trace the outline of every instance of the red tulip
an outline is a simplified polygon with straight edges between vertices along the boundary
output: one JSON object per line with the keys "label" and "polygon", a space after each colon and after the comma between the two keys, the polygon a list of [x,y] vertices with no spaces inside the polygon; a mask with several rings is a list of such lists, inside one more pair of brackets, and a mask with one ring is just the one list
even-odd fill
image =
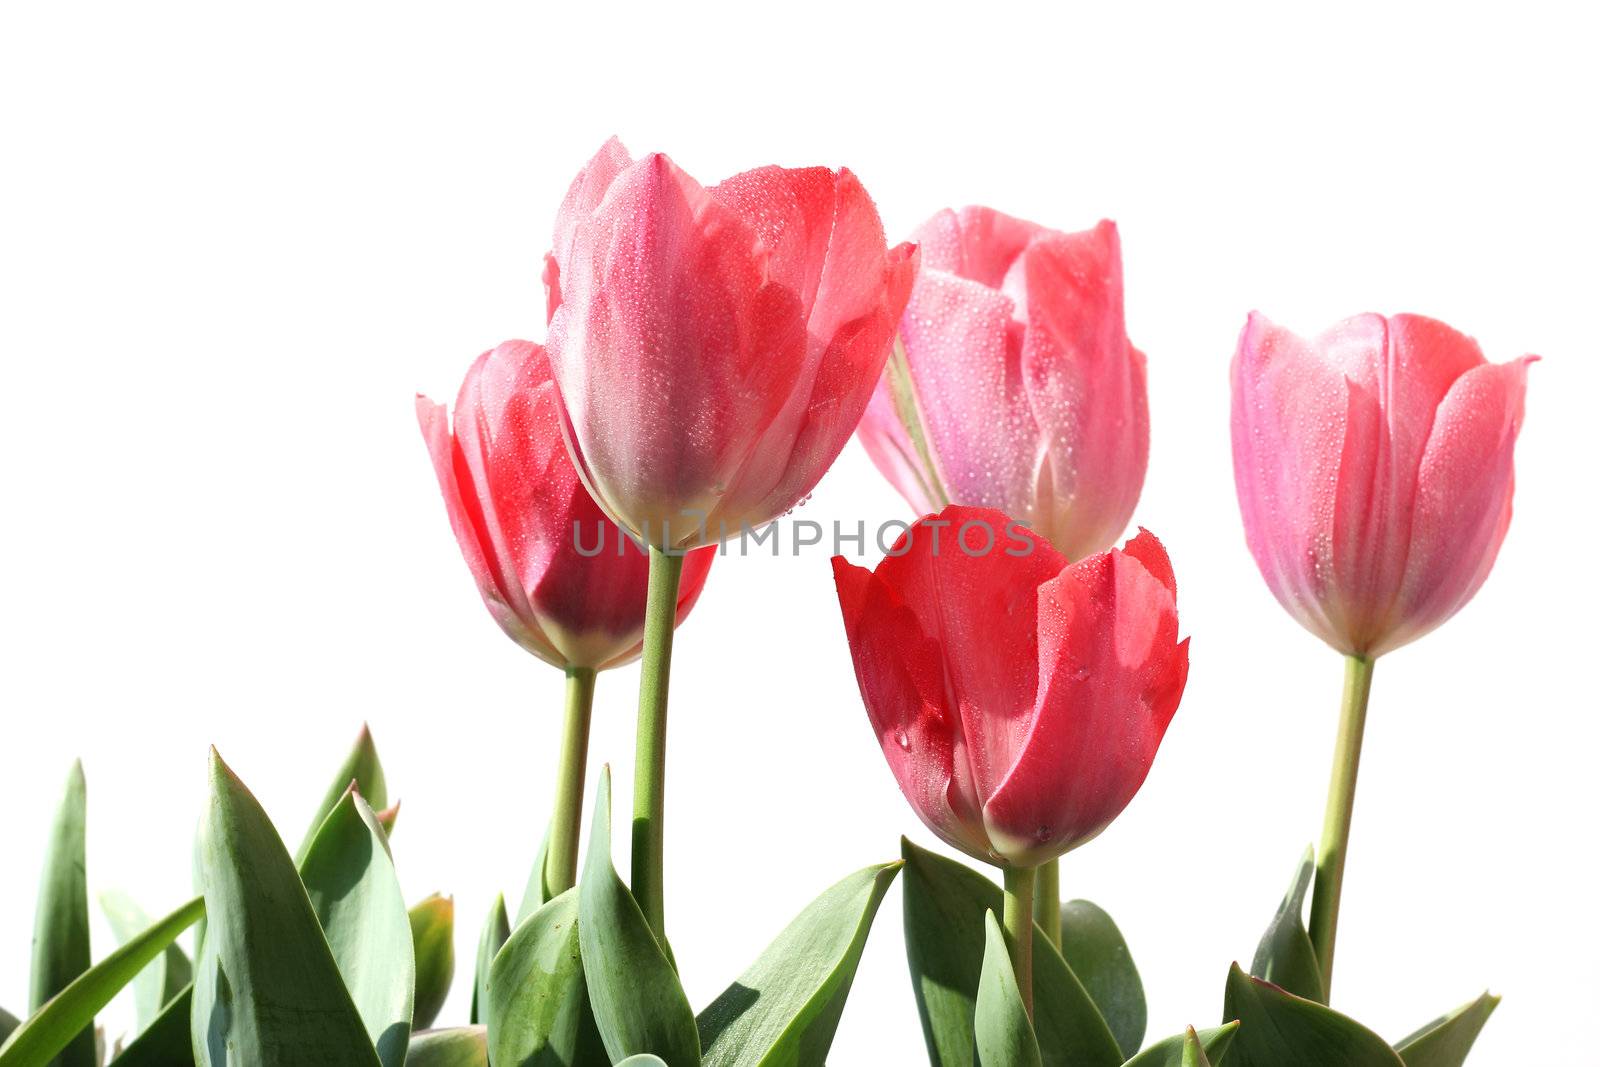
{"label": "red tulip", "polygon": [[1485,580],[1509,526],[1513,491],[1513,449],[1522,420],[1527,367],[1535,357],[1489,365],[1474,341],[1438,321],[1416,316],[1358,315],[1308,342],[1253,313],[1244,329],[1232,367],[1234,470],[1248,544],[1273,594],[1302,625],[1340,652],[1369,658],[1393,650],[1429,632],[1463,607]]}
{"label": "red tulip", "polygon": [[692,548],[763,524],[794,508],[813,488],[854,431],[884,365],[916,266],[911,245],[887,249],[874,204],[849,170],[760,168],[706,189],[660,153],[635,161],[612,139],[576,178],[559,212],[546,278],[550,300],[549,353],[567,433],[582,476],[607,514],[661,548]]}
{"label": "red tulip", "polygon": [[[871,458],[919,514],[937,511],[946,501],[995,508],[1025,522],[1074,560],[1110,547],[1126,527],[1142,488],[1149,449],[1145,361],[1125,335],[1120,240],[1111,221],[1081,233],[1061,233],[978,206],[938,213],[914,235],[921,248],[921,269],[900,326],[905,364],[893,364],[876,391],[858,432]],[[922,448],[907,427],[908,403],[923,427]]]}
{"label": "red tulip", "polygon": [[833,558],[836,583],[863,701],[892,771],[918,815],[943,840],[975,857],[1003,865],[1031,867],[1057,857],[1098,835],[1121,812],[1142,784],[1185,686],[1189,641],[1178,642],[1174,576],[1163,546],[1146,531],[1114,549],[1072,564],[1046,541],[993,510],[952,506],[915,524],[873,572]]}
{"label": "red tulip", "polygon": [[[540,346],[524,341],[508,341],[479,357],[466,376],[456,402],[453,430],[445,408],[419,395],[417,412],[455,535],[489,612],[513,640],[544,660],[561,667],[607,668],[624,663],[639,655],[644,622],[648,561],[646,553],[607,519],[586,492],[565,450],[549,366]],[[715,549],[693,553],[685,562],[676,611],[680,623],[701,593]]]}

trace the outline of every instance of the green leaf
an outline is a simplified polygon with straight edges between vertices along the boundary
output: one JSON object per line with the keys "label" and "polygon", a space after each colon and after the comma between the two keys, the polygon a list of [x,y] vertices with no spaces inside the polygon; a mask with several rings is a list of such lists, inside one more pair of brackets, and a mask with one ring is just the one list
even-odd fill
{"label": "green leaf", "polygon": [[[902,888],[908,961],[930,1060],[936,1067],[967,1067],[973,1062],[973,1021],[985,943],[983,914],[1003,909],[1003,891],[989,879],[961,864],[902,841],[905,870]],[[1050,940],[1036,927],[1034,933],[1034,1024],[1043,1063],[1049,1067],[1120,1067],[1124,1059],[1117,1041],[1094,1002]]]}
{"label": "green leaf", "polygon": [[975,1007],[974,1028],[974,1056],[980,1067],[1042,1067],[1040,1049],[1022,997],[1002,931],[992,910],[985,913],[985,947]]}
{"label": "green leaf", "polygon": [[525,919],[536,911],[553,897],[546,876],[546,866],[548,854],[549,834],[547,830],[537,854],[519,905],[516,917],[516,924],[520,926]]}
{"label": "green leaf", "polygon": [[1315,873],[1314,849],[1308,847],[1296,872],[1295,878],[1258,946],[1250,970],[1251,974],[1274,984],[1296,996],[1326,1004],[1327,997],[1317,957],[1303,919],[1305,898]]}
{"label": "green leaf", "polygon": [[489,1067],[488,1044],[485,1028],[480,1025],[446,1029],[423,1031],[413,1035],[405,1061],[406,1067]]}
{"label": "green leaf", "polygon": [[[138,1032],[148,1027],[171,1001],[188,986],[192,978],[192,968],[188,958],[177,944],[172,944],[134,979],[134,991]],[[124,943],[151,925],[150,919],[132,898],[118,890],[100,893],[100,904],[119,943]]]}
{"label": "green leaf", "polygon": [[742,1067],[746,1065],[820,1064],[825,1061],[878,907],[902,864],[896,862],[864,868],[835,884],[804,909],[765,950],[752,966],[699,1015],[698,1024],[707,1067]]}
{"label": "green leaf", "polygon": [[0,1067],[41,1067],[74,1042],[87,1027],[92,1032],[93,1016],[201,915],[205,906],[200,899],[191,900],[107,956],[101,963],[85,971],[23,1022],[0,1048]]}
{"label": "green leaf", "polygon": [[448,996],[455,970],[454,935],[454,900],[434,893],[410,909],[409,918],[415,957],[415,994],[411,1025],[413,1029],[422,1030],[432,1025]]}
{"label": "green leaf", "polygon": [[[364,723],[349,754],[334,775],[299,848],[294,856],[296,866],[303,862],[313,840],[327,818],[352,785],[372,809],[379,810],[389,807],[386,779],[368,726]],[[388,813],[391,823],[398,810]]]}
{"label": "green leaf", "polygon": [[382,828],[364,798],[351,789],[343,796],[317,832],[300,867],[300,877],[343,982],[384,1067],[402,1067],[412,1022],[416,975],[410,921]]}
{"label": "green leaf", "polygon": [[1273,984],[1247,975],[1235,964],[1230,968],[1226,988],[1224,1016],[1239,1021],[1240,1027],[1229,1053],[1227,1067],[1350,1067],[1404,1067],[1400,1059],[1380,1037],[1353,1020],[1317,1002],[1293,995]]}
{"label": "green leaf", "polygon": [[1123,935],[1108,913],[1088,900],[1073,900],[1061,908],[1062,932],[1061,953],[1100,1011],[1125,1056],[1133,1056],[1143,1044],[1147,1022],[1147,1008],[1141,980]]}
{"label": "green leaf", "polygon": [[[1124,1067],[1184,1067],[1188,1032],[1158,1042],[1128,1060]],[[1206,1057],[1214,1064],[1220,1065],[1239,1027],[1238,1022],[1230,1022],[1223,1026],[1199,1031],[1198,1039]]]}
{"label": "green leaf", "polygon": [[510,931],[503,894],[498,896],[487,918],[479,940],[475,965],[474,986],[470,1010],[469,1021],[474,1024],[485,1023],[487,1019],[488,992],[492,961],[496,954],[509,938]]}
{"label": "green leaf", "polygon": [[631,1056],[619,1062],[615,1067],[669,1067],[664,1061],[655,1055],[646,1053]]}
{"label": "green leaf", "polygon": [[0,1008],[0,1043],[3,1043],[20,1024],[18,1019],[4,1008]]}
{"label": "green leaf", "polygon": [[1394,1047],[1407,1067],[1461,1067],[1482,1028],[1501,999],[1486,992],[1476,999],[1437,1019],[1397,1043]]}
{"label": "green leaf", "polygon": [[603,768],[597,793],[588,854],[579,887],[579,934],[582,962],[597,1026],[610,1056],[617,1060],[646,1051],[660,1056],[675,1067],[692,1067],[700,1062],[700,1046],[694,1016],[676,973],[634,899],[613,868],[610,851],[610,772]]}
{"label": "green leaf", "polygon": [[609,1063],[591,1010],[585,984],[578,932],[579,896],[576,887],[561,894],[520,923],[493,960],[488,987],[487,1018],[492,1062],[501,1067],[555,1063],[567,1065],[605,1065]]}
{"label": "green leaf", "polygon": [[110,1067],[193,1067],[194,1063],[190,1029],[192,990],[192,986],[183,989],[142,1032],[113,1059]]}
{"label": "green leaf", "polygon": [[1193,1027],[1189,1027],[1184,1036],[1184,1040],[1181,1067],[1211,1067],[1211,1062],[1205,1051],[1201,1041]]}
{"label": "green leaf", "polygon": [[[40,879],[35,915],[29,1007],[33,1013],[91,967],[91,959],[85,867],[86,787],[81,762],[74,762],[54,816],[48,840],[44,867]],[[98,1067],[93,1019],[86,1019],[83,1031],[64,1043],[55,1067]]]}
{"label": "green leaf", "polygon": [[197,963],[191,1021],[196,1063],[203,1067],[229,1067],[246,1054],[253,1067],[377,1067],[380,1063],[289,854],[257,801],[213,750],[207,811],[201,827],[200,849],[208,926],[203,948]]}

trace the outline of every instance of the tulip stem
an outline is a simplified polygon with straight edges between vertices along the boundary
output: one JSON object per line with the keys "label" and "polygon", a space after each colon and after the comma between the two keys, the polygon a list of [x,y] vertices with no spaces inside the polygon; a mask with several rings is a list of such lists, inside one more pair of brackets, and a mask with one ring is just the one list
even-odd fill
{"label": "tulip stem", "polygon": [[1062,916],[1060,898],[1060,859],[1053,859],[1037,868],[1037,874],[1034,903],[1034,919],[1048,939],[1058,948],[1062,945]]}
{"label": "tulip stem", "polygon": [[649,572],[636,739],[631,873],[633,894],[656,937],[664,942],[663,861],[664,853],[663,815],[664,811],[668,685],[679,586],[684,557],[652,546],[649,550]]}
{"label": "tulip stem", "polygon": [[1005,867],[1003,872],[1004,884],[1003,929],[1017,983],[1027,1013],[1032,1019],[1034,998],[1032,974],[1034,894],[1036,872],[1034,868]]}
{"label": "tulip stem", "polygon": [[1309,933],[1322,976],[1324,995],[1330,995],[1338,917],[1362,743],[1374,661],[1357,655],[1347,655],[1340,720],[1314,886]]}
{"label": "tulip stem", "polygon": [[551,898],[572,887],[576,881],[592,705],[596,681],[596,669],[587,667],[567,667],[565,719],[558,768],[556,797],[552,815],[544,875],[547,896]]}

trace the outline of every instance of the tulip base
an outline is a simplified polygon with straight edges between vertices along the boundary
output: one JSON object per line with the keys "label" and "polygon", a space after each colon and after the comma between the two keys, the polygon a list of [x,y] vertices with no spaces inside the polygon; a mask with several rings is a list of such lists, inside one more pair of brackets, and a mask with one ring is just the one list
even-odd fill
{"label": "tulip base", "polygon": [[1340,721],[1328,794],[1323,833],[1318,854],[1310,920],[1309,934],[1321,971],[1324,995],[1330,995],[1340,899],[1374,660],[1349,654],[1345,659],[1345,675]]}
{"label": "tulip base", "polygon": [[1035,869],[1006,867],[1003,872],[1004,887],[1003,928],[1015,975],[1024,1006],[1030,1018],[1033,1014],[1033,986],[1032,975]]}
{"label": "tulip base", "polygon": [[635,752],[634,807],[631,862],[631,890],[656,938],[664,941],[663,864],[664,854],[663,814],[664,810],[668,689],[678,592],[685,557],[652,546],[649,550],[649,573]]}

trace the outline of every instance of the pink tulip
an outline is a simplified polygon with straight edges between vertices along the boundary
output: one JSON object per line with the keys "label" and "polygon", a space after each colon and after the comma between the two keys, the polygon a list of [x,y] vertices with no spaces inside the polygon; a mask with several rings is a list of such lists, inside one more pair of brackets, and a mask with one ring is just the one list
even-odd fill
{"label": "pink tulip", "polygon": [[1302,625],[1340,652],[1370,658],[1405,645],[1443,623],[1471,598],[1487,576],[1510,522],[1513,491],[1513,451],[1523,415],[1528,357],[1504,364],[1488,364],[1475,341],[1440,322],[1417,316],[1360,315],[1308,342],[1253,313],[1242,333],[1232,368],[1232,429],[1235,477],[1249,548],[1274,595]]}
{"label": "pink tulip", "polygon": [[833,558],[836,584],[863,700],[893,774],[918,815],[941,839],[975,857],[1004,866],[1030,867],[1053,859],[1097,836],[1140,789],[1181,696],[1187,676],[1188,640],[1179,642],[1173,570],[1157,538],[1142,531],[1125,546],[1071,563],[1046,541],[995,511],[952,506],[915,524],[873,572]]}
{"label": "pink tulip", "polygon": [[551,318],[548,346],[569,441],[585,482],[607,514],[661,548],[692,548],[762,525],[792,509],[810,493],[855,429],[887,358],[916,266],[911,245],[887,249],[874,204],[849,170],[760,168],[706,189],[660,153],[635,161],[612,139],[576,178],[559,212],[546,273]]}
{"label": "pink tulip", "polygon": [[[871,458],[918,513],[931,513],[948,502],[996,508],[1030,525],[1070,558],[1081,558],[1111,546],[1130,520],[1145,476],[1149,437],[1144,357],[1125,336],[1120,239],[1111,221],[1081,233],[1061,233],[978,206],[938,213],[914,235],[921,247],[921,269],[900,326],[905,365],[890,364],[858,432]],[[925,436],[919,444],[912,431],[918,420]]]}
{"label": "pink tulip", "polygon": [[[487,608],[506,634],[530,652],[559,667],[611,668],[639,655],[644,623],[648,555],[604,516],[581,483],[563,444],[554,388],[543,349],[526,341],[508,341],[479,357],[466,376],[456,402],[453,429],[445,408],[419,395],[416,412],[436,471],[453,531]],[[676,616],[680,623],[697,599],[712,563],[715,549],[693,553],[685,560]]]}

